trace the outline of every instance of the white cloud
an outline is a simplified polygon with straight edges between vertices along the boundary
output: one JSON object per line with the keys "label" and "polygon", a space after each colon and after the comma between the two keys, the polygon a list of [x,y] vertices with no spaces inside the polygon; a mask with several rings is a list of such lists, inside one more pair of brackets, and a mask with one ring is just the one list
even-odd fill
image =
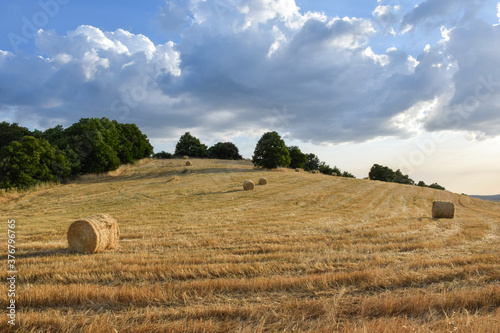
{"label": "white cloud", "polygon": [[420,26],[422,26],[429,31],[434,29],[443,25],[450,26],[454,26],[460,23],[475,19],[479,10],[484,6],[486,0],[425,0],[417,5],[411,11],[406,14],[400,24],[400,30],[404,33],[415,29]]}
{"label": "white cloud", "polygon": [[500,2],[498,2],[497,5],[497,16],[500,23]]}
{"label": "white cloud", "polygon": [[500,50],[500,26],[491,26],[480,20],[463,27],[458,27],[447,33],[443,42],[436,46],[435,51],[441,52],[449,56],[450,68],[453,74],[445,94],[440,97],[440,105],[429,114],[426,126],[429,130],[455,129],[482,133],[486,136],[497,136],[500,129],[500,115],[498,111],[500,107],[500,71],[499,61],[493,50]]}
{"label": "white cloud", "polygon": [[[81,26],[63,35],[50,31],[38,31],[36,45],[42,58],[0,53],[0,109],[17,108],[17,116],[39,120],[42,126],[51,124],[53,119],[67,119],[68,124],[83,116],[104,116],[138,124],[154,138],[165,137],[166,129],[175,136],[186,129],[195,129],[206,138],[256,135],[265,130],[276,130],[288,133],[290,138],[319,143],[359,142],[381,137],[409,138],[424,126],[429,131],[451,129],[481,132],[488,136],[500,132],[499,106],[496,82],[500,81],[499,62],[496,52],[500,47],[498,28],[471,20],[465,25],[444,25],[442,39],[412,53],[405,50],[405,43],[396,44],[397,38],[387,35],[403,13],[397,6],[378,6],[372,14],[387,30],[377,32],[374,18],[329,17],[319,13],[301,13],[293,0],[192,0],[187,2],[168,1],[158,16],[158,22],[181,15],[177,22],[165,22],[164,29],[180,29],[180,42],[155,45],[149,38],[123,30],[105,31],[89,26]],[[463,0],[456,7],[448,0],[441,4],[433,0],[426,0],[405,15],[402,26],[433,25],[443,21],[439,16],[454,12],[454,8],[468,8]],[[466,98],[477,89],[480,76],[491,83],[480,90],[482,98],[493,89],[489,97],[467,114],[467,122],[450,123],[471,100]],[[382,46],[390,37],[392,47]]]}

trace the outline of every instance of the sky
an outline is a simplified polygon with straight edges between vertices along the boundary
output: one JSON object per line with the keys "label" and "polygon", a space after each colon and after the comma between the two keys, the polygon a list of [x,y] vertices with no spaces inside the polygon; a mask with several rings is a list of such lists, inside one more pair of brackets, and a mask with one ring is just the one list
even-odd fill
{"label": "sky", "polygon": [[500,2],[489,0],[374,0],[335,1],[317,0],[152,0],[143,1],[4,0],[0,5],[0,121],[16,122],[31,129],[43,130],[58,125],[68,126],[82,118],[105,117],[124,123],[136,123],[148,137],[156,150],[173,152],[180,136],[188,131],[209,146],[218,142],[234,141],[243,157],[250,158],[258,140],[266,131],[277,131],[288,145],[298,145],[304,153],[315,153],[323,162],[365,178],[373,164],[382,164],[402,171],[416,181],[435,182],[456,193],[491,195],[500,192]]}

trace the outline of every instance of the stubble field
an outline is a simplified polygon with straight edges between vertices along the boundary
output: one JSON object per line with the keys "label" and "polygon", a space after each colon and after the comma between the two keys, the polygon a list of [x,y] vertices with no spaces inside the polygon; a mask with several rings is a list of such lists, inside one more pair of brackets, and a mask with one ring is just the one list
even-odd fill
{"label": "stubble field", "polygon": [[[105,175],[84,177],[67,185],[41,187],[28,192],[3,194],[0,198],[0,214],[5,223],[0,240],[6,250],[7,219],[16,219],[17,263],[18,274],[16,300],[19,332],[403,332],[500,332],[500,205],[447,192],[411,186],[287,171],[267,171],[255,169],[246,161],[193,160],[193,167],[185,167],[183,160],[146,160]],[[70,253],[67,249],[66,232],[73,221],[97,213],[109,213],[119,222],[121,236],[118,249],[91,255]],[[453,201],[457,209],[454,220],[431,219],[431,205],[434,200]],[[241,190],[244,179],[256,180],[265,176],[270,183],[251,192]],[[0,290],[3,309],[7,303],[7,288],[4,282]],[[7,315],[0,319],[0,330],[7,330]],[[2,281],[6,281],[7,273],[5,269],[0,274]],[[7,253],[5,249],[1,261],[6,262]]]}

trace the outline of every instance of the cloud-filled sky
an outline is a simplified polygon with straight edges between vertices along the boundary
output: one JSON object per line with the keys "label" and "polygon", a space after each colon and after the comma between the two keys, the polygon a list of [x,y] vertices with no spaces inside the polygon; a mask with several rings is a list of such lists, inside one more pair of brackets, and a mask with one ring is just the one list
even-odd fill
{"label": "cloud-filled sky", "polygon": [[67,126],[84,117],[104,117],[138,125],[150,138],[156,150],[172,151],[179,136],[188,130],[209,145],[221,141],[235,141],[244,157],[251,157],[256,142],[263,132],[277,130],[288,144],[298,145],[304,152],[312,152],[331,165],[364,178],[374,163],[383,164],[410,174],[412,179],[438,183],[453,191],[474,194],[500,194],[500,2],[488,0],[367,0],[345,1],[309,0],[192,0],[108,1],[42,0],[5,0],[0,7],[0,121],[17,122],[32,129],[44,129],[60,124]]}

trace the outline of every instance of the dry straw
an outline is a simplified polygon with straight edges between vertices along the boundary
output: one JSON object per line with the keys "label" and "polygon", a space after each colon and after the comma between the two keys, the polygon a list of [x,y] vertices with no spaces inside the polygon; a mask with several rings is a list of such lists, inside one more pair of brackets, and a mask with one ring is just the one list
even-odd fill
{"label": "dry straw", "polygon": [[433,201],[432,212],[432,218],[444,218],[453,219],[454,217],[454,204],[450,202]]}
{"label": "dry straw", "polygon": [[338,175],[337,173],[333,172],[331,175],[335,177],[339,176]]}
{"label": "dry straw", "polygon": [[189,160],[189,156],[183,156],[183,159],[187,160],[188,158]]}
{"label": "dry straw", "polygon": [[82,253],[94,253],[101,252],[107,249],[111,249],[117,246],[120,233],[118,225],[115,219],[109,215],[105,214],[98,214],[73,222],[70,227],[67,234],[68,242],[70,250],[76,251]]}
{"label": "dry straw", "polygon": [[188,166],[192,166],[193,165],[191,161],[186,161],[186,164],[184,165]]}
{"label": "dry straw", "polygon": [[266,178],[260,178],[258,184],[261,185],[267,185],[268,182]]}
{"label": "dry straw", "polygon": [[245,191],[253,191],[255,189],[255,185],[253,181],[249,180],[245,180],[243,184],[243,187]]}

